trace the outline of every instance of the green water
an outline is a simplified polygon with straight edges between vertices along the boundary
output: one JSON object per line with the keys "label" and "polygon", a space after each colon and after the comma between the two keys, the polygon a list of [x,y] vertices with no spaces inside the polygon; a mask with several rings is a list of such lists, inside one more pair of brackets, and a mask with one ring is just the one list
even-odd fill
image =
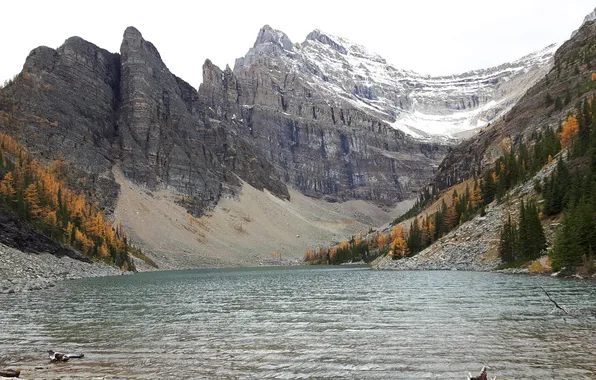
{"label": "green water", "polygon": [[[385,272],[362,268],[264,268],[257,269],[162,272],[64,282],[53,288],[31,293],[0,296],[0,357],[5,366],[19,366],[33,370],[38,364],[48,368],[34,371],[39,376],[54,376],[158,379],[249,379],[282,378],[393,379],[443,378],[464,379],[469,370],[476,374],[484,364],[490,367],[489,374],[502,379],[531,379],[596,378],[596,283],[537,277],[455,271],[411,272]],[[85,353],[85,359],[49,366],[45,358],[47,349]],[[538,286],[544,286],[557,301],[570,311],[570,316],[553,311],[553,306]]]}

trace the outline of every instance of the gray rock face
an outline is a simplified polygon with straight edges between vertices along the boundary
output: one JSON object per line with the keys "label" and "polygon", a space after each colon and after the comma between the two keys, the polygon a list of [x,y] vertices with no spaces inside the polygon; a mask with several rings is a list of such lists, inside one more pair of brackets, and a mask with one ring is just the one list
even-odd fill
{"label": "gray rock face", "polygon": [[246,56],[237,60],[234,71],[229,68],[221,70],[207,61],[203,67],[204,81],[198,92],[168,70],[155,47],[132,26],[125,31],[120,54],[110,53],[77,37],[70,38],[57,50],[41,47],[31,53],[23,67],[27,75],[1,91],[0,108],[13,114],[19,122],[9,125],[4,123],[2,129],[17,137],[36,155],[47,160],[63,157],[71,164],[74,184],[94,195],[101,204],[110,209],[119,191],[110,169],[119,164],[127,177],[151,190],[164,189],[179,195],[189,209],[197,215],[213,206],[222,195],[235,193],[240,185],[239,178],[260,189],[267,189],[281,197],[288,197],[286,182],[308,195],[335,200],[362,199],[382,204],[391,204],[411,197],[432,178],[453,136],[404,122],[421,113],[437,115],[452,123],[452,113],[474,114],[466,123],[481,114],[500,113],[485,105],[509,95],[505,86],[532,81],[527,71],[536,75],[549,59],[548,51],[495,69],[469,73],[451,78],[428,78],[389,66],[384,59],[360,46],[316,30],[302,44],[293,44],[284,33],[265,26],[259,32],[255,43]]}
{"label": "gray rock face", "polygon": [[[530,86],[543,76],[551,66],[555,44],[514,61],[490,68],[471,71],[454,75],[433,77],[398,68],[386,62],[384,58],[351,41],[316,30],[308,34],[305,41],[298,44],[280,43],[288,38],[284,33],[265,26],[261,31],[253,48],[242,58],[236,60],[235,72],[239,74],[260,65],[266,65],[274,76],[277,70],[293,74],[309,86],[313,95],[322,97],[335,104],[349,103],[351,108],[357,108],[417,139],[443,142],[468,136],[479,128],[497,120],[508,111]],[[277,38],[262,38],[265,29],[268,36],[277,36]]]}
{"label": "gray rock face", "polygon": [[[391,204],[411,197],[428,180],[446,151],[444,145],[413,140],[400,131],[392,128],[376,115],[366,112],[347,101],[337,101],[334,96],[309,83],[308,78],[295,71],[294,67],[276,57],[279,52],[289,53],[278,42],[287,38],[283,33],[269,30],[266,26],[260,33],[251,54],[237,62],[235,72],[229,69],[221,70],[208,61],[203,68],[203,82],[199,89],[201,108],[206,110],[205,120],[222,120],[267,158],[285,180],[304,194],[335,200],[364,199],[383,204]],[[263,38],[274,34],[278,39]]]}
{"label": "gray rock face", "polygon": [[0,110],[10,113],[15,119],[1,123],[0,130],[15,137],[36,156],[46,161],[62,158],[75,165],[70,168],[70,178],[76,186],[94,194],[106,208],[111,208],[118,188],[108,172],[115,157],[113,147],[116,137],[116,112],[118,105],[120,55],[113,54],[77,37],[71,37],[57,50],[44,47],[33,49],[26,60],[20,78],[0,92]]}
{"label": "gray rock face", "polygon": [[235,193],[240,185],[240,178],[260,189],[266,188],[278,196],[289,197],[287,189],[270,164],[239,136],[226,130],[224,123],[204,119],[197,91],[168,70],[155,47],[143,38],[139,31],[132,27],[125,30],[120,54],[113,54],[77,37],[70,38],[58,50],[42,47],[33,50],[27,59],[20,79],[3,89],[0,95],[0,109],[14,117],[10,122],[0,121],[1,130],[18,138],[24,146],[36,156],[47,161],[63,157],[71,166],[70,180],[74,186],[86,190],[109,210],[117,199],[118,189],[111,172],[113,165],[119,164],[128,178],[152,190],[166,188],[179,195],[186,207],[195,214],[200,214],[215,204],[222,195]]}
{"label": "gray rock face", "polygon": [[[285,180],[304,193],[313,196],[326,196],[337,200],[364,199],[389,204],[408,198],[429,178],[445,150],[443,146],[410,141],[403,133],[394,130],[352,107],[330,106],[322,99],[307,99],[308,89],[289,76],[287,84],[292,86],[292,91],[284,92],[278,85],[277,78],[256,75],[256,79],[246,75],[237,77],[229,70],[223,72],[207,62],[204,68],[204,81],[200,88],[199,94],[212,118],[220,116],[226,120],[258,150],[262,151]],[[218,93],[224,97],[209,97]]]}
{"label": "gray rock face", "polygon": [[266,26],[259,31],[255,44],[243,58],[237,59],[234,70],[220,70],[208,62],[205,66],[199,95],[209,118],[227,117],[238,133],[265,155],[287,182],[306,194],[341,200],[362,199],[383,203],[390,203],[411,197],[433,174],[447,150],[446,146],[457,141],[458,133],[476,129],[498,118],[513,105],[525,90],[550,67],[554,46],[516,61],[493,68],[446,77],[429,77],[390,66],[383,58],[361,46],[317,30],[311,32],[303,43],[293,44],[284,33]]}
{"label": "gray rock face", "polygon": [[196,133],[203,127],[188,109],[188,104],[192,104],[193,93],[188,85],[170,73],[154,46],[149,42],[145,41],[136,29],[130,27],[126,29],[121,47],[121,99],[118,125],[121,136],[122,168],[126,176],[137,183],[146,185],[150,189],[165,187],[177,193],[195,196],[199,210],[206,207],[222,195],[225,177],[230,179],[224,185],[237,186],[238,180],[230,174],[210,146],[206,146],[205,142],[211,140],[214,146],[218,145],[218,130],[211,129],[202,134]]}
{"label": "gray rock face", "polygon": [[[594,10],[586,15],[580,27],[589,22],[596,20],[596,7]],[[572,38],[577,34],[578,30],[575,30],[571,35]]]}

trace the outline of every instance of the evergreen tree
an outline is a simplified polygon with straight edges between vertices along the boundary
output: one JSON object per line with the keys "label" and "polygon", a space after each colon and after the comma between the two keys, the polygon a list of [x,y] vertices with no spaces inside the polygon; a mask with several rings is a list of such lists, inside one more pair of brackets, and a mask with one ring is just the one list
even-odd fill
{"label": "evergreen tree", "polygon": [[555,109],[557,111],[561,110],[563,106],[561,99],[557,96],[555,100],[554,110]]}
{"label": "evergreen tree", "polygon": [[522,257],[529,257],[530,247],[530,233],[527,222],[528,218],[526,214],[527,212],[524,201],[522,198],[520,205],[519,217],[518,221],[519,245],[519,252]]}
{"label": "evergreen tree", "polygon": [[545,101],[545,105],[547,108],[551,106],[554,102],[554,101],[550,93],[547,93]]}
{"label": "evergreen tree", "polygon": [[419,219],[415,218],[410,227],[409,234],[407,241],[408,250],[412,254],[416,254],[422,250],[422,235],[418,220]]}
{"label": "evergreen tree", "polygon": [[541,256],[546,247],[546,239],[542,225],[540,221],[537,206],[535,202],[528,202],[525,212],[525,222],[529,240],[526,245],[526,253],[525,257],[529,259],[535,259]]}
{"label": "evergreen tree", "polygon": [[487,170],[483,178],[482,185],[482,197],[484,201],[484,205],[490,204],[495,198],[496,187],[494,182],[492,172]]}
{"label": "evergreen tree", "polygon": [[517,231],[511,220],[511,216],[509,215],[507,220],[503,226],[501,230],[499,248],[499,254],[503,262],[508,263],[515,261],[516,251],[518,246],[517,237]]}
{"label": "evergreen tree", "polygon": [[560,271],[564,269],[568,271],[574,271],[575,268],[581,264],[581,250],[579,242],[579,232],[576,225],[577,209],[573,208],[566,212],[565,220],[557,232],[553,248],[550,252],[551,264],[554,271]]}

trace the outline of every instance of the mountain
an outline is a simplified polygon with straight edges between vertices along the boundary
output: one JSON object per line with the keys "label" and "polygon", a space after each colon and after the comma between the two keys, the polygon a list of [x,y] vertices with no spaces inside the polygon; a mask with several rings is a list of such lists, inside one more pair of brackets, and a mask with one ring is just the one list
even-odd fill
{"label": "mountain", "polygon": [[259,31],[255,45],[231,68],[220,69],[207,60],[203,66],[203,82],[197,90],[168,70],[156,47],[131,26],[125,30],[119,53],[112,53],[74,36],[57,49],[38,47],[29,54],[20,74],[0,92],[0,131],[12,137],[42,164],[58,160],[67,168],[61,173],[68,185],[98,204],[113,220],[125,222],[132,240],[141,245],[164,268],[250,263],[281,247],[291,257],[301,257],[306,244],[343,237],[390,220],[395,214],[391,209],[402,201],[409,202],[429,181],[458,135],[497,119],[550,64],[551,47],[506,65],[450,77],[427,77],[388,65],[383,58],[349,41],[314,30],[302,44],[293,44],[285,34],[266,26]]}
{"label": "mountain", "polygon": [[[454,144],[461,135],[497,119],[508,110],[530,85],[548,70],[554,50],[554,45],[516,61],[490,69],[475,71],[449,77],[430,77],[395,68],[378,55],[361,46],[317,30],[311,32],[303,43],[295,44],[282,32],[265,25],[259,32],[253,46],[244,57],[237,59],[234,69],[220,70],[207,61],[203,70],[204,81],[198,92],[209,111],[209,119],[225,118],[260,151],[264,152],[286,182],[305,194],[333,200],[362,199],[388,205],[413,196],[433,175],[449,144]],[[212,97],[214,93],[223,94],[224,103],[220,102],[221,97]]]}
{"label": "mountain", "polygon": [[199,215],[215,205],[221,196],[236,193],[240,188],[238,177],[260,189],[266,188],[280,197],[288,197],[287,189],[263,156],[252,150],[246,142],[228,133],[220,126],[205,126],[198,115],[197,91],[168,70],[155,47],[143,39],[138,30],[131,27],[125,31],[120,54],[111,53],[77,37],[70,38],[56,50],[45,47],[35,48],[27,57],[22,73],[0,93],[0,109],[11,118],[2,124],[3,131],[15,137],[31,152],[45,161],[64,159],[72,166],[71,180],[87,191],[109,210],[113,209],[119,191],[111,170],[117,165],[134,182],[151,190],[166,189],[185,198],[180,200],[192,212]]}
{"label": "mountain", "polygon": [[312,92],[316,92],[329,101],[362,110],[394,128],[400,130],[417,139],[440,141],[446,141],[467,135],[469,131],[485,126],[504,115],[529,87],[550,69],[556,45],[552,45],[512,62],[491,68],[471,71],[456,75],[434,77],[399,68],[387,63],[385,59],[361,46],[346,39],[315,30],[308,35],[303,43],[293,44],[283,32],[264,26],[259,33],[257,40],[245,57],[236,60],[235,72],[240,73],[248,71],[256,65],[269,65],[273,71],[290,72],[307,85]]}
{"label": "mountain", "polygon": [[[525,267],[514,270],[539,272],[560,271],[588,276],[594,276],[596,259],[591,249],[594,243],[594,211],[596,207],[596,185],[593,174],[596,167],[596,120],[593,116],[596,96],[596,22],[588,20],[555,52],[553,68],[524,95],[505,117],[452,149],[441,164],[433,183],[436,197],[423,199],[424,208],[417,207],[407,214],[417,217],[404,222],[405,226],[421,224],[426,233],[416,236],[410,232],[408,242],[424,237],[424,244],[416,245],[415,255],[394,261],[388,256],[377,261],[378,267],[398,269],[448,269],[491,270],[502,264]],[[430,229],[436,235],[428,239]]]}
{"label": "mountain", "polygon": [[[571,39],[567,41],[556,51],[553,68],[546,75],[527,91],[505,117],[479,133],[455,147],[449,152],[441,164],[432,183],[439,189],[444,189],[471,177],[475,173],[479,173],[492,164],[511,146],[516,147],[523,141],[528,141],[534,132],[548,128],[555,129],[559,127],[566,116],[585,95],[586,90],[591,90],[593,61],[589,54],[594,45],[595,23],[590,21],[584,24]],[[553,103],[561,102],[561,107],[552,107]],[[553,99],[550,103],[547,98]]]}

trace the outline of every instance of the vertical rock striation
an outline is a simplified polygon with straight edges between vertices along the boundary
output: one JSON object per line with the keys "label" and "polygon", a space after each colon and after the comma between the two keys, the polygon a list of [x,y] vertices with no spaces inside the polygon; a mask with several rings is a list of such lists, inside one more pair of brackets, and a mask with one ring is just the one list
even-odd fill
{"label": "vertical rock striation", "polygon": [[392,128],[374,112],[367,112],[347,101],[339,100],[310,83],[309,79],[279,55],[292,54],[293,45],[285,34],[265,26],[259,33],[254,47],[245,58],[237,60],[235,71],[228,68],[222,70],[207,61],[203,68],[203,82],[199,89],[199,99],[207,119],[222,119],[257,150],[262,152],[285,180],[304,194],[334,200],[361,199],[387,205],[409,198],[430,179],[446,151],[445,145],[411,139],[403,132]]}
{"label": "vertical rock striation", "polygon": [[22,72],[0,95],[0,108],[9,119],[1,121],[2,131],[15,136],[34,154],[47,161],[63,158],[71,167],[69,179],[76,187],[89,191],[109,212],[119,193],[111,171],[113,165],[120,165],[127,177],[150,190],[166,189],[179,196],[180,201],[194,214],[200,214],[215,205],[221,196],[235,194],[239,188],[241,179],[260,189],[267,189],[281,197],[289,197],[287,189],[270,164],[241,137],[227,131],[222,122],[203,119],[196,90],[168,70],[155,47],[132,26],[125,31],[120,54],[113,54],[77,37],[69,38],[57,51],[43,46],[33,50],[27,59]]}

